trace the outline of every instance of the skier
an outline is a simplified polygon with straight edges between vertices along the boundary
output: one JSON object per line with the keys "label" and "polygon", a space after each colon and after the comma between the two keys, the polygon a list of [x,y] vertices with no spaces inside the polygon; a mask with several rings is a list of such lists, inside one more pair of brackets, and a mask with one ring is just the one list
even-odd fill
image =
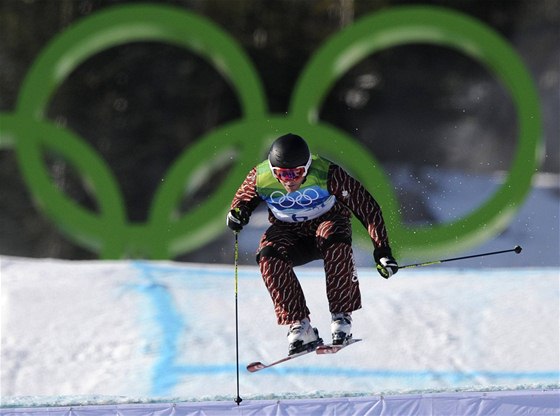
{"label": "skier", "polygon": [[261,238],[257,253],[257,260],[263,280],[273,301],[278,324],[288,326],[289,355],[313,349],[322,343],[317,330],[310,325],[310,314],[302,289],[293,268],[318,259],[323,259],[326,280],[327,297],[332,319],[331,323],[332,343],[338,346],[347,343],[352,337],[352,312],[361,308],[361,297],[352,248],[351,212],[357,217],[368,231],[374,246],[373,254],[379,273],[386,279],[398,272],[398,265],[392,254],[380,207],[373,197],[362,185],[339,166],[317,155],[311,155],[307,143],[300,136],[290,133],[280,137],[273,142],[267,159],[252,169],[236,192],[226,219],[227,226],[235,232],[240,232],[249,221],[251,214],[263,200],[268,206],[270,226]]}

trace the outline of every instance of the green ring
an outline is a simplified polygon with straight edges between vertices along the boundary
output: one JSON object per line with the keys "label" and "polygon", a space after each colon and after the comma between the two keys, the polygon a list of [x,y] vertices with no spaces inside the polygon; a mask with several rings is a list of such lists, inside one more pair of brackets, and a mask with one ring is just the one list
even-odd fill
{"label": "green ring", "polygon": [[104,50],[124,44],[134,42],[150,41],[167,43],[193,51],[208,59],[232,85],[239,95],[244,116],[248,118],[263,118],[266,108],[262,85],[255,70],[246,54],[233,40],[218,27],[202,17],[174,7],[151,5],[124,5],[101,11],[73,25],[54,39],[40,55],[32,67],[23,84],[18,101],[17,112],[31,115],[35,117],[42,116],[49,99],[53,93],[73,70],[88,58]]}
{"label": "green ring", "polygon": [[[125,224],[123,202],[110,169],[91,147],[84,145],[74,154],[64,148],[60,149],[50,126],[45,130],[46,122],[39,127],[50,97],[70,73],[89,57],[108,48],[135,41],[156,41],[169,43],[192,50],[207,58],[233,86],[239,95],[244,119],[263,119],[265,112],[265,100],[262,86],[250,61],[236,43],[216,26],[200,17],[175,8],[147,5],[117,7],[100,12],[76,24],[55,38],[39,56],[23,83],[19,97],[16,112],[19,123],[13,124],[11,133],[2,132],[2,137],[12,136],[15,140],[6,140],[14,143],[25,181],[47,216],[53,220],[60,228],[80,243],[94,250],[101,251],[104,258],[134,254],[151,257],[155,252],[162,253],[160,246],[149,232],[154,229],[148,225]],[[107,189],[105,193],[102,186],[97,186],[97,203],[104,207],[103,218],[87,211],[56,189],[50,180],[40,155],[41,146],[54,149],[65,156],[84,177],[97,184],[106,183]],[[57,129],[60,139],[71,139],[74,150],[78,141],[71,132]],[[112,215],[119,226],[107,221]],[[36,126],[36,132],[30,132],[30,125]],[[252,155],[247,153],[245,159]]]}
{"label": "green ring", "polygon": [[[459,251],[481,242],[504,229],[523,202],[531,186],[531,179],[538,166],[539,146],[541,135],[541,117],[537,93],[530,75],[515,51],[499,34],[477,20],[456,12],[432,6],[405,6],[394,8],[363,18],[330,39],[315,55],[299,79],[295,89],[290,113],[306,119],[311,123],[317,123],[321,104],[336,81],[354,65],[369,55],[391,47],[413,43],[427,43],[454,48],[486,66],[502,81],[512,96],[517,112],[519,127],[518,145],[510,171],[504,183],[494,195],[481,206],[468,215],[454,222],[433,227],[408,227],[402,224],[390,229],[391,238],[402,254],[413,254],[417,256],[425,253]],[[385,196],[376,195],[380,200]]]}

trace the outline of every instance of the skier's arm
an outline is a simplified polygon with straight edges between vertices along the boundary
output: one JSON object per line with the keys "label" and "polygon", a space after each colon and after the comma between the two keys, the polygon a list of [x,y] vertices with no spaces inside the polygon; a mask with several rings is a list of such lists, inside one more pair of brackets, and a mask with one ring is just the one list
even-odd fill
{"label": "skier's arm", "polygon": [[261,201],[256,191],[256,168],[253,168],[249,173],[237,191],[233,199],[228,213],[226,219],[227,226],[234,231],[238,232],[248,223],[251,214]]}
{"label": "skier's arm", "polygon": [[337,165],[331,164],[329,171],[329,177],[328,181],[329,187],[329,191],[341,202],[351,210],[353,214],[357,217],[367,230],[375,248],[385,247],[389,247],[389,241],[384,222],[381,209],[379,205],[373,197],[362,184]]}
{"label": "skier's arm", "polygon": [[384,278],[388,278],[398,271],[398,265],[392,255],[388,237],[381,209],[378,203],[362,184],[337,165],[332,164],[329,169],[329,179],[328,177],[329,190],[337,199],[350,209],[353,213],[365,227],[374,245],[374,258],[379,272]]}

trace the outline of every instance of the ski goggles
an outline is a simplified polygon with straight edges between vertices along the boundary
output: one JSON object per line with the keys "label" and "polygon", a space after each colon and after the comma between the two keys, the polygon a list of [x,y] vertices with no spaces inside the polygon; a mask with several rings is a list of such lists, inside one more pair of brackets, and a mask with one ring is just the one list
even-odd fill
{"label": "ski goggles", "polygon": [[298,180],[306,175],[308,171],[309,167],[311,163],[311,155],[306,165],[293,168],[285,168],[275,167],[271,165],[269,160],[269,165],[272,172],[277,179],[284,182],[289,181],[293,181]]}

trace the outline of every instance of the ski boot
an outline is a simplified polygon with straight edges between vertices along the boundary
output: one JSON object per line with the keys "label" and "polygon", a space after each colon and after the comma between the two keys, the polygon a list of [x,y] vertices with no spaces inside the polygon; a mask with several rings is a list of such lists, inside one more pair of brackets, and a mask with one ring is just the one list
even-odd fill
{"label": "ski boot", "polygon": [[331,328],[332,338],[332,345],[342,345],[349,341],[352,337],[352,320],[351,313],[333,313],[332,316]]}
{"label": "ski boot", "polygon": [[309,318],[305,318],[300,321],[295,322],[290,325],[288,334],[289,350],[288,354],[291,355],[306,351],[312,351],[319,345],[323,345],[323,340],[319,337],[317,329],[311,326]]}

